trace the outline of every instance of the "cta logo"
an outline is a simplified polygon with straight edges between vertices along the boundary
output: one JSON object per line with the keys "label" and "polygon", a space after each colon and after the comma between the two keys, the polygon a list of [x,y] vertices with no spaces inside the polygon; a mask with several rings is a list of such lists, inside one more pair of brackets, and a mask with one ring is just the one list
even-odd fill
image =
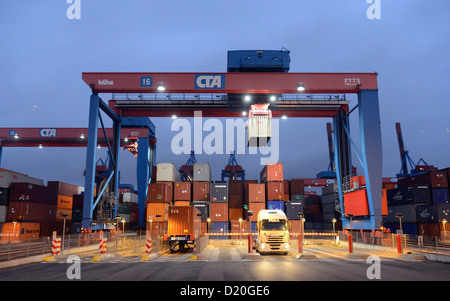
{"label": "cta logo", "polygon": [[56,137],[57,131],[57,129],[45,128],[41,129],[40,130],[40,137]]}
{"label": "cta logo", "polygon": [[195,75],[195,89],[225,89],[225,75],[223,74],[219,75],[215,74],[199,74]]}

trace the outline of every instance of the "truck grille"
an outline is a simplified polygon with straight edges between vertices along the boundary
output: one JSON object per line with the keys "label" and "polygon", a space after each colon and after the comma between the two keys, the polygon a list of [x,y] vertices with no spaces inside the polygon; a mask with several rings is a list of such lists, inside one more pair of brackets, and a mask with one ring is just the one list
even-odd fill
{"label": "truck grille", "polygon": [[279,250],[283,241],[283,236],[269,236],[267,240],[267,244],[269,245],[272,250]]}

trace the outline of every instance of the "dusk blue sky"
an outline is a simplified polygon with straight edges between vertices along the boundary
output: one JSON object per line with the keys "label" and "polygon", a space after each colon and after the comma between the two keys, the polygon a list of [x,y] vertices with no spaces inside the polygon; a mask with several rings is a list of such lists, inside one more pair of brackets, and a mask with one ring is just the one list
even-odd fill
{"label": "dusk blue sky", "polygon": [[[378,72],[383,152],[383,176],[392,177],[400,171],[400,159],[395,128],[397,120],[401,123],[405,144],[415,162],[422,158],[428,163],[443,168],[450,166],[450,107],[448,91],[450,80],[450,22],[448,16],[450,5],[449,0],[381,0],[381,20],[368,20],[366,12],[370,5],[364,0],[267,1],[263,0],[189,0],[143,1],[81,0],[81,20],[68,20],[66,11],[70,5],[64,0],[39,1],[25,0],[1,0],[0,5],[0,127],[88,127],[90,90],[81,78],[82,72],[226,72],[227,50],[278,50],[284,47],[290,50],[291,62],[290,72]],[[284,164],[285,178],[314,177],[319,172],[327,169],[329,165],[326,126],[331,119],[299,119],[280,120],[280,161]],[[1,167],[46,180],[58,180],[84,186],[85,148],[3,148]],[[176,132],[170,132],[171,119],[152,118],[157,130],[157,162],[172,162],[178,167],[186,162],[189,155],[174,156],[169,145]],[[121,182],[136,184],[136,161],[130,153],[121,151]],[[228,155],[197,155],[197,162],[210,162],[214,180],[220,180],[220,172],[228,161]],[[247,179],[259,179],[259,156],[238,155],[237,160],[246,169]],[[355,141],[359,142],[357,109],[351,116],[351,131]],[[350,95],[350,108],[356,104],[356,96]],[[102,94],[102,100],[109,101],[111,94]],[[355,155],[353,163],[362,172]],[[105,150],[100,150],[98,155],[105,158]]]}

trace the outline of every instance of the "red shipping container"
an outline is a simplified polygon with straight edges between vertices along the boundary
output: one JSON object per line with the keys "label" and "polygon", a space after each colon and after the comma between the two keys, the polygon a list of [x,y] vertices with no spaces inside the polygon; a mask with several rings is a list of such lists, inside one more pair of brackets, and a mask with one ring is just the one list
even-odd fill
{"label": "red shipping container", "polygon": [[[240,233],[244,234],[245,233],[249,233],[249,222],[244,220],[240,222],[238,221],[240,220],[231,220],[230,223],[230,227],[231,233]],[[238,238],[240,236],[233,236],[234,238]]]}
{"label": "red shipping container", "polygon": [[247,189],[249,184],[258,184],[258,180],[246,180],[244,181],[243,194]]}
{"label": "red shipping container", "polygon": [[278,181],[282,182],[284,180],[283,177],[283,164],[281,163],[277,163],[273,164],[267,164],[260,173],[260,181],[261,183],[274,181]]}
{"label": "red shipping container", "polygon": [[52,190],[45,186],[38,185],[27,183],[21,183],[17,182],[15,183],[11,183],[10,192],[10,201],[25,201],[55,205],[57,204],[58,200],[58,194],[54,194]]}
{"label": "red shipping container", "polygon": [[443,171],[435,171],[421,174],[404,178],[398,180],[398,187],[403,187],[417,185],[429,185],[433,188],[438,188],[442,187],[443,188],[448,187],[447,172]]}
{"label": "red shipping container", "polygon": [[209,201],[210,199],[210,183],[208,182],[193,182],[192,190],[193,190],[192,196],[192,200],[195,201]]}
{"label": "red shipping container", "polygon": [[171,204],[173,199],[173,194],[172,190],[173,186],[171,186],[165,182],[158,182],[156,183],[152,183],[148,185],[148,202],[155,203],[167,203]]}
{"label": "red shipping container", "polygon": [[210,217],[211,221],[216,222],[224,222],[228,221],[228,203],[222,202],[211,202],[210,205]]}
{"label": "red shipping container", "polygon": [[345,215],[349,214],[353,214],[355,216],[365,216],[369,215],[369,211],[367,193],[366,189],[361,189],[349,193],[345,193],[344,196],[345,211]]}
{"label": "red shipping container", "polygon": [[175,182],[174,187],[174,201],[191,201],[192,197],[191,196],[192,191],[191,190],[192,182]]}
{"label": "red shipping container", "polygon": [[57,214],[57,208],[56,204],[54,205],[24,201],[10,201],[9,205],[8,216],[8,220],[13,221],[17,221],[21,220],[28,221],[51,221],[56,220]]}
{"label": "red shipping container", "polygon": [[265,203],[265,184],[249,184],[247,189],[246,192],[246,196],[245,203],[255,203],[253,202],[262,203],[260,202]]}
{"label": "red shipping container", "polygon": [[290,194],[289,190],[290,191],[289,187],[290,183],[289,180],[283,180],[284,188],[284,194]]}
{"label": "red shipping container", "polygon": [[243,185],[243,181],[241,180],[231,180],[228,182],[229,188],[229,193],[232,194],[242,194],[244,190]]}
{"label": "red shipping container", "polygon": [[284,183],[282,182],[267,182],[266,184],[265,182],[266,188],[266,200],[269,201],[283,201],[284,199]]}
{"label": "red shipping container", "polygon": [[71,184],[58,181],[50,181],[47,183],[47,187],[51,190],[53,194],[60,195],[72,196],[79,193],[79,191],[78,186]]}
{"label": "red shipping container", "polygon": [[230,194],[229,197],[229,208],[243,208],[244,200],[243,194],[242,193],[240,194]]}
{"label": "red shipping container", "polygon": [[289,188],[290,192],[288,192],[292,195],[297,194],[304,194],[305,190],[304,189],[304,180],[300,179],[293,179],[289,181]]}

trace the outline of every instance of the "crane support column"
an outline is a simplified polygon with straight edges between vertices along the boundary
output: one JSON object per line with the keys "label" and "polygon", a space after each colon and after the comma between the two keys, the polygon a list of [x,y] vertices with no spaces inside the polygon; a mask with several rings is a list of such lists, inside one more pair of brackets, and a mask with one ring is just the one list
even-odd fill
{"label": "crane support column", "polygon": [[366,185],[370,218],[370,229],[380,229],[382,220],[382,149],[381,126],[379,105],[378,90],[365,90],[358,93],[358,104],[360,133],[362,160]]}
{"label": "crane support column", "polygon": [[83,208],[83,212],[82,227],[85,229],[90,228],[92,219],[95,182],[96,160],[96,155],[98,132],[98,116],[100,111],[99,108],[100,99],[97,93],[94,92],[90,98],[89,122],[88,125],[88,141],[87,146],[85,183],[85,187]]}

